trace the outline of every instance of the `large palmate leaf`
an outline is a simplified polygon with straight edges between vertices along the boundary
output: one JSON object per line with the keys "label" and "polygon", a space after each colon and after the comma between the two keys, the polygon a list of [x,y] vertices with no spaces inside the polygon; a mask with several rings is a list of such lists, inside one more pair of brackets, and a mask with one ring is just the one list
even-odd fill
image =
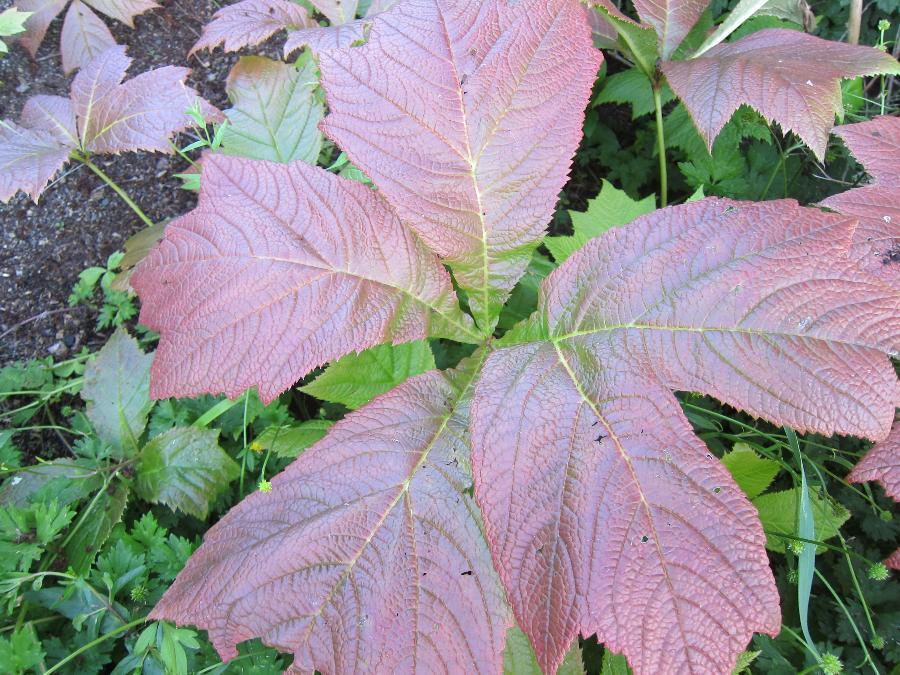
{"label": "large palmate leaf", "polygon": [[463,0],[408,0],[375,17],[366,43],[354,48],[321,52],[320,67],[330,113],[324,121],[325,133],[343,148],[353,163],[369,175],[406,224],[451,266],[484,331],[491,329],[505,298],[527,266],[551,216],[581,134],[582,114],[602,56],[593,49],[583,7],[571,0],[541,0],[468,2]]}
{"label": "large palmate leaf", "polygon": [[318,85],[314,64],[309,63],[299,70],[293,66],[258,56],[243,56],[229,74],[227,89],[235,107],[225,113],[229,121],[222,138],[223,149],[230,154],[285,163],[298,159],[314,165],[322,147],[322,135],[318,125],[325,111],[314,93]]}
{"label": "large palmate leaf", "polygon": [[[84,66],[93,58],[116,43],[105,23],[88,7],[93,8],[110,17],[133,27],[133,17],[160,6],[153,0],[82,0],[74,0],[66,15],[61,37],[61,50],[64,69],[67,73]],[[16,0],[16,5],[19,9],[33,13],[26,22],[26,33],[20,38],[21,44],[35,57],[50,25],[68,4],[68,0]]]}
{"label": "large palmate leaf", "polygon": [[900,119],[893,117],[879,117],[870,121],[836,128],[835,133],[841,137],[872,179],[866,186],[849,190],[824,200],[822,205],[859,219],[860,224],[855,234],[854,253],[862,259],[867,269],[887,280],[900,284],[900,183]]}
{"label": "large palmate leaf", "polygon": [[490,548],[519,623],[530,638],[545,672],[559,664],[576,634],[594,634],[611,650],[625,654],[636,673],[728,671],[754,631],[779,633],[778,597],[764,550],[765,538],[754,509],[726,470],[696,437],[671,390],[700,391],[776,423],[827,434],[837,432],[879,439],[887,436],[900,390],[887,353],[896,350],[900,339],[900,290],[864,273],[846,255],[856,221],[783,201],[755,204],[709,199],[652,213],[590,241],[543,283],[538,311],[530,325],[514,331],[487,361],[472,405],[474,494],[483,512]]}
{"label": "large palmate leaf", "polygon": [[221,113],[200,98],[198,94],[183,82],[190,70],[184,68],[166,67],[144,73],[121,83],[132,60],[126,56],[124,47],[114,46],[97,56],[78,73],[72,83],[70,99],[56,96],[34,96],[24,106],[19,124],[0,120],[0,201],[5,202],[21,189],[36,200],[50,180],[74,152],[86,154],[147,150],[171,153],[170,136],[194,124],[186,110],[199,100],[206,119],[222,120]]}
{"label": "large palmate leaf", "polygon": [[890,55],[872,48],[827,41],[798,31],[775,28],[756,32],[731,44],[719,44],[699,57],[683,61],[666,61],[660,65],[672,89],[685,104],[699,131],[711,149],[714,139],[740,105],[749,104],[770,121],[778,122],[784,130],[795,132],[822,160],[835,115],[841,108],[840,79],[880,73],[900,74],[900,64]]}
{"label": "large palmate leaf", "polygon": [[213,49],[222,43],[225,51],[237,51],[243,47],[256,45],[266,40],[277,32],[290,28],[302,28],[311,24],[306,9],[290,0],[241,0],[217,10],[211,22],[204,26],[202,34],[191,50],[192,54],[203,49]]}
{"label": "large palmate leaf", "polygon": [[356,16],[358,5],[358,0],[309,0],[312,5],[327,18],[332,25],[347,23],[354,20]]}
{"label": "large palmate leaf", "polygon": [[847,479],[852,482],[877,481],[882,484],[887,494],[895,500],[900,502],[900,422],[896,422],[888,438],[874,446],[854,468]]}
{"label": "large palmate leaf", "polygon": [[337,423],[329,435],[272,480],[272,492],[252,494],[206,533],[204,542],[153,611],[154,618],[194,624],[207,629],[215,647],[225,660],[237,655],[236,643],[259,636],[265,643],[295,654],[290,673],[329,673],[498,672],[510,618],[482,532],[476,508],[466,492],[470,486],[467,434],[469,399],[476,363],[453,375],[432,372],[417,376]]}
{"label": "large palmate leaf", "polygon": [[181,396],[212,392],[234,396],[254,385],[267,402],[319,365],[383,342],[402,343],[435,334],[465,341],[474,339],[471,319],[460,311],[448,275],[436,257],[404,227],[378,194],[364,186],[300,162],[286,165],[212,154],[205,162],[198,209],[170,224],[159,247],[145,259],[131,279],[142,300],[141,321],[162,334],[153,369],[152,392],[155,397]]}

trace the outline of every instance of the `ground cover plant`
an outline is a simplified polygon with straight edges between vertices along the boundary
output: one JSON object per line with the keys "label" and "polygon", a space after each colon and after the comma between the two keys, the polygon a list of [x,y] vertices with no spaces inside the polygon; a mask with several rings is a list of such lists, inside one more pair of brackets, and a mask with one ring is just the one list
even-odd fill
{"label": "ground cover plant", "polygon": [[[98,354],[9,366],[0,372],[5,483],[0,499],[7,625],[0,634],[0,661],[12,672],[408,672],[839,672],[844,667],[885,673],[898,665],[895,525],[889,497],[899,498],[896,359],[900,334],[900,221],[896,206],[900,130],[890,78],[900,67],[884,49],[824,41],[759,11],[763,2],[636,4],[634,9],[572,0],[406,0],[366,3],[243,0],[219,10],[193,50],[255,46],[287,28],[286,61],[243,55],[225,83],[233,106],[222,115],[183,100],[146,106],[176,124],[154,125],[151,150],[174,149],[194,166],[182,176],[199,201],[193,211],[132,238],[122,255],[83,273],[71,301],[92,302],[98,283],[103,291],[102,326],[120,326]],[[74,83],[71,138],[51,167],[5,137],[4,198],[25,187],[36,197],[66,159],[92,150]],[[40,431],[59,434],[65,455],[24,469],[15,440]],[[121,87],[125,52],[115,47],[81,69],[75,79]],[[129,331],[128,288],[138,292],[141,323]],[[171,146],[170,137],[194,124],[195,139]],[[627,135],[606,123],[624,112]],[[120,64],[110,84],[96,74]],[[36,129],[25,109],[20,134]],[[876,44],[891,48],[882,23]]]}

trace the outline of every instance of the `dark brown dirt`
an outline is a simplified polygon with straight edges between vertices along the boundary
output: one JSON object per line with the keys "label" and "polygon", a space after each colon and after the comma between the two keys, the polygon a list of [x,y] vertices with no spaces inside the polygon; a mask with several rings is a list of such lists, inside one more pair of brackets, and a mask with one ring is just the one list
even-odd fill
{"label": "dark brown dirt", "polygon": [[[84,308],[68,308],[67,300],[80,271],[88,266],[103,265],[110,254],[121,249],[125,240],[143,227],[142,222],[100,179],[83,166],[69,164],[35,204],[21,194],[0,207],[0,364],[49,355],[64,356],[87,344],[96,349],[106,337],[95,333],[96,314]],[[134,60],[128,76],[166,65],[186,65],[194,69],[188,82],[217,107],[228,107],[223,82],[238,56],[217,51],[188,58],[186,54],[219,4],[210,0],[161,0],[161,8],[136,18],[134,30],[110,20],[106,21],[119,43],[128,46],[128,53]],[[155,222],[188,212],[195,202],[194,194],[180,189],[180,181],[172,175],[184,171],[188,164],[178,156],[147,153],[131,153],[109,158],[98,157],[95,162],[122,186]],[[54,22],[34,61],[18,44],[10,44],[10,53],[0,61],[0,118],[17,119],[26,100],[34,94],[68,95],[71,78],[64,76],[58,51],[62,17]],[[280,42],[277,38],[263,51],[277,58]],[[0,0],[0,9],[10,5],[12,0]]]}

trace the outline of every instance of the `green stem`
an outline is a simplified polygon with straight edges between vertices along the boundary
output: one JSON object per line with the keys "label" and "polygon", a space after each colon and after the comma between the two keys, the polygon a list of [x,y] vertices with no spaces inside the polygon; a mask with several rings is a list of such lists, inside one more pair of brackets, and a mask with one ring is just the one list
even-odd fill
{"label": "green stem", "polygon": [[67,656],[45,671],[43,675],[50,675],[85,652],[91,649],[105,641],[119,634],[127,631],[145,622],[147,617],[143,617],[123,625],[111,631],[84,645]]}
{"label": "green stem", "polygon": [[666,207],[668,202],[667,171],[663,117],[662,108],[661,91],[662,83],[658,80],[653,83],[653,91],[656,119],[656,130],[659,161],[660,187],[660,204],[662,208]]}
{"label": "green stem", "polygon": [[153,227],[154,223],[130,197],[125,190],[124,190],[86,156],[75,153],[74,155],[75,159],[79,160],[93,172],[120,197],[146,225]]}

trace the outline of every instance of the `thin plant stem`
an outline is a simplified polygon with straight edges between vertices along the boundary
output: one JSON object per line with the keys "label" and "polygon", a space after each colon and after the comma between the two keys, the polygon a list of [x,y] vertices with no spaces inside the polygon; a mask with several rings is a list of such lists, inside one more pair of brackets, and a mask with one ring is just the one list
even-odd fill
{"label": "thin plant stem", "polygon": [[154,223],[120,186],[87,157],[76,153],[75,158],[80,161],[93,172],[120,197],[147,226],[153,226]]}
{"label": "thin plant stem", "polygon": [[653,83],[653,92],[656,120],[656,125],[657,145],[659,160],[660,190],[660,204],[662,208],[666,208],[668,201],[667,170],[664,129],[662,107],[661,90],[662,86],[661,82],[657,81]]}
{"label": "thin plant stem", "polygon": [[815,574],[825,586],[843,612],[856,636],[865,656],[864,661],[857,667],[861,667],[863,664],[868,663],[874,672],[878,675],[879,671],[875,666],[867,647],[866,643],[859,631],[857,626],[845,604],[824,576],[818,570],[814,570]]}
{"label": "thin plant stem", "polygon": [[127,631],[145,622],[147,617],[142,617],[123,625],[101,636],[77,649],[48,669],[44,671],[44,675],[50,675],[59,670],[65,665],[79,656],[83,653],[92,649],[103,642],[119,634]]}

